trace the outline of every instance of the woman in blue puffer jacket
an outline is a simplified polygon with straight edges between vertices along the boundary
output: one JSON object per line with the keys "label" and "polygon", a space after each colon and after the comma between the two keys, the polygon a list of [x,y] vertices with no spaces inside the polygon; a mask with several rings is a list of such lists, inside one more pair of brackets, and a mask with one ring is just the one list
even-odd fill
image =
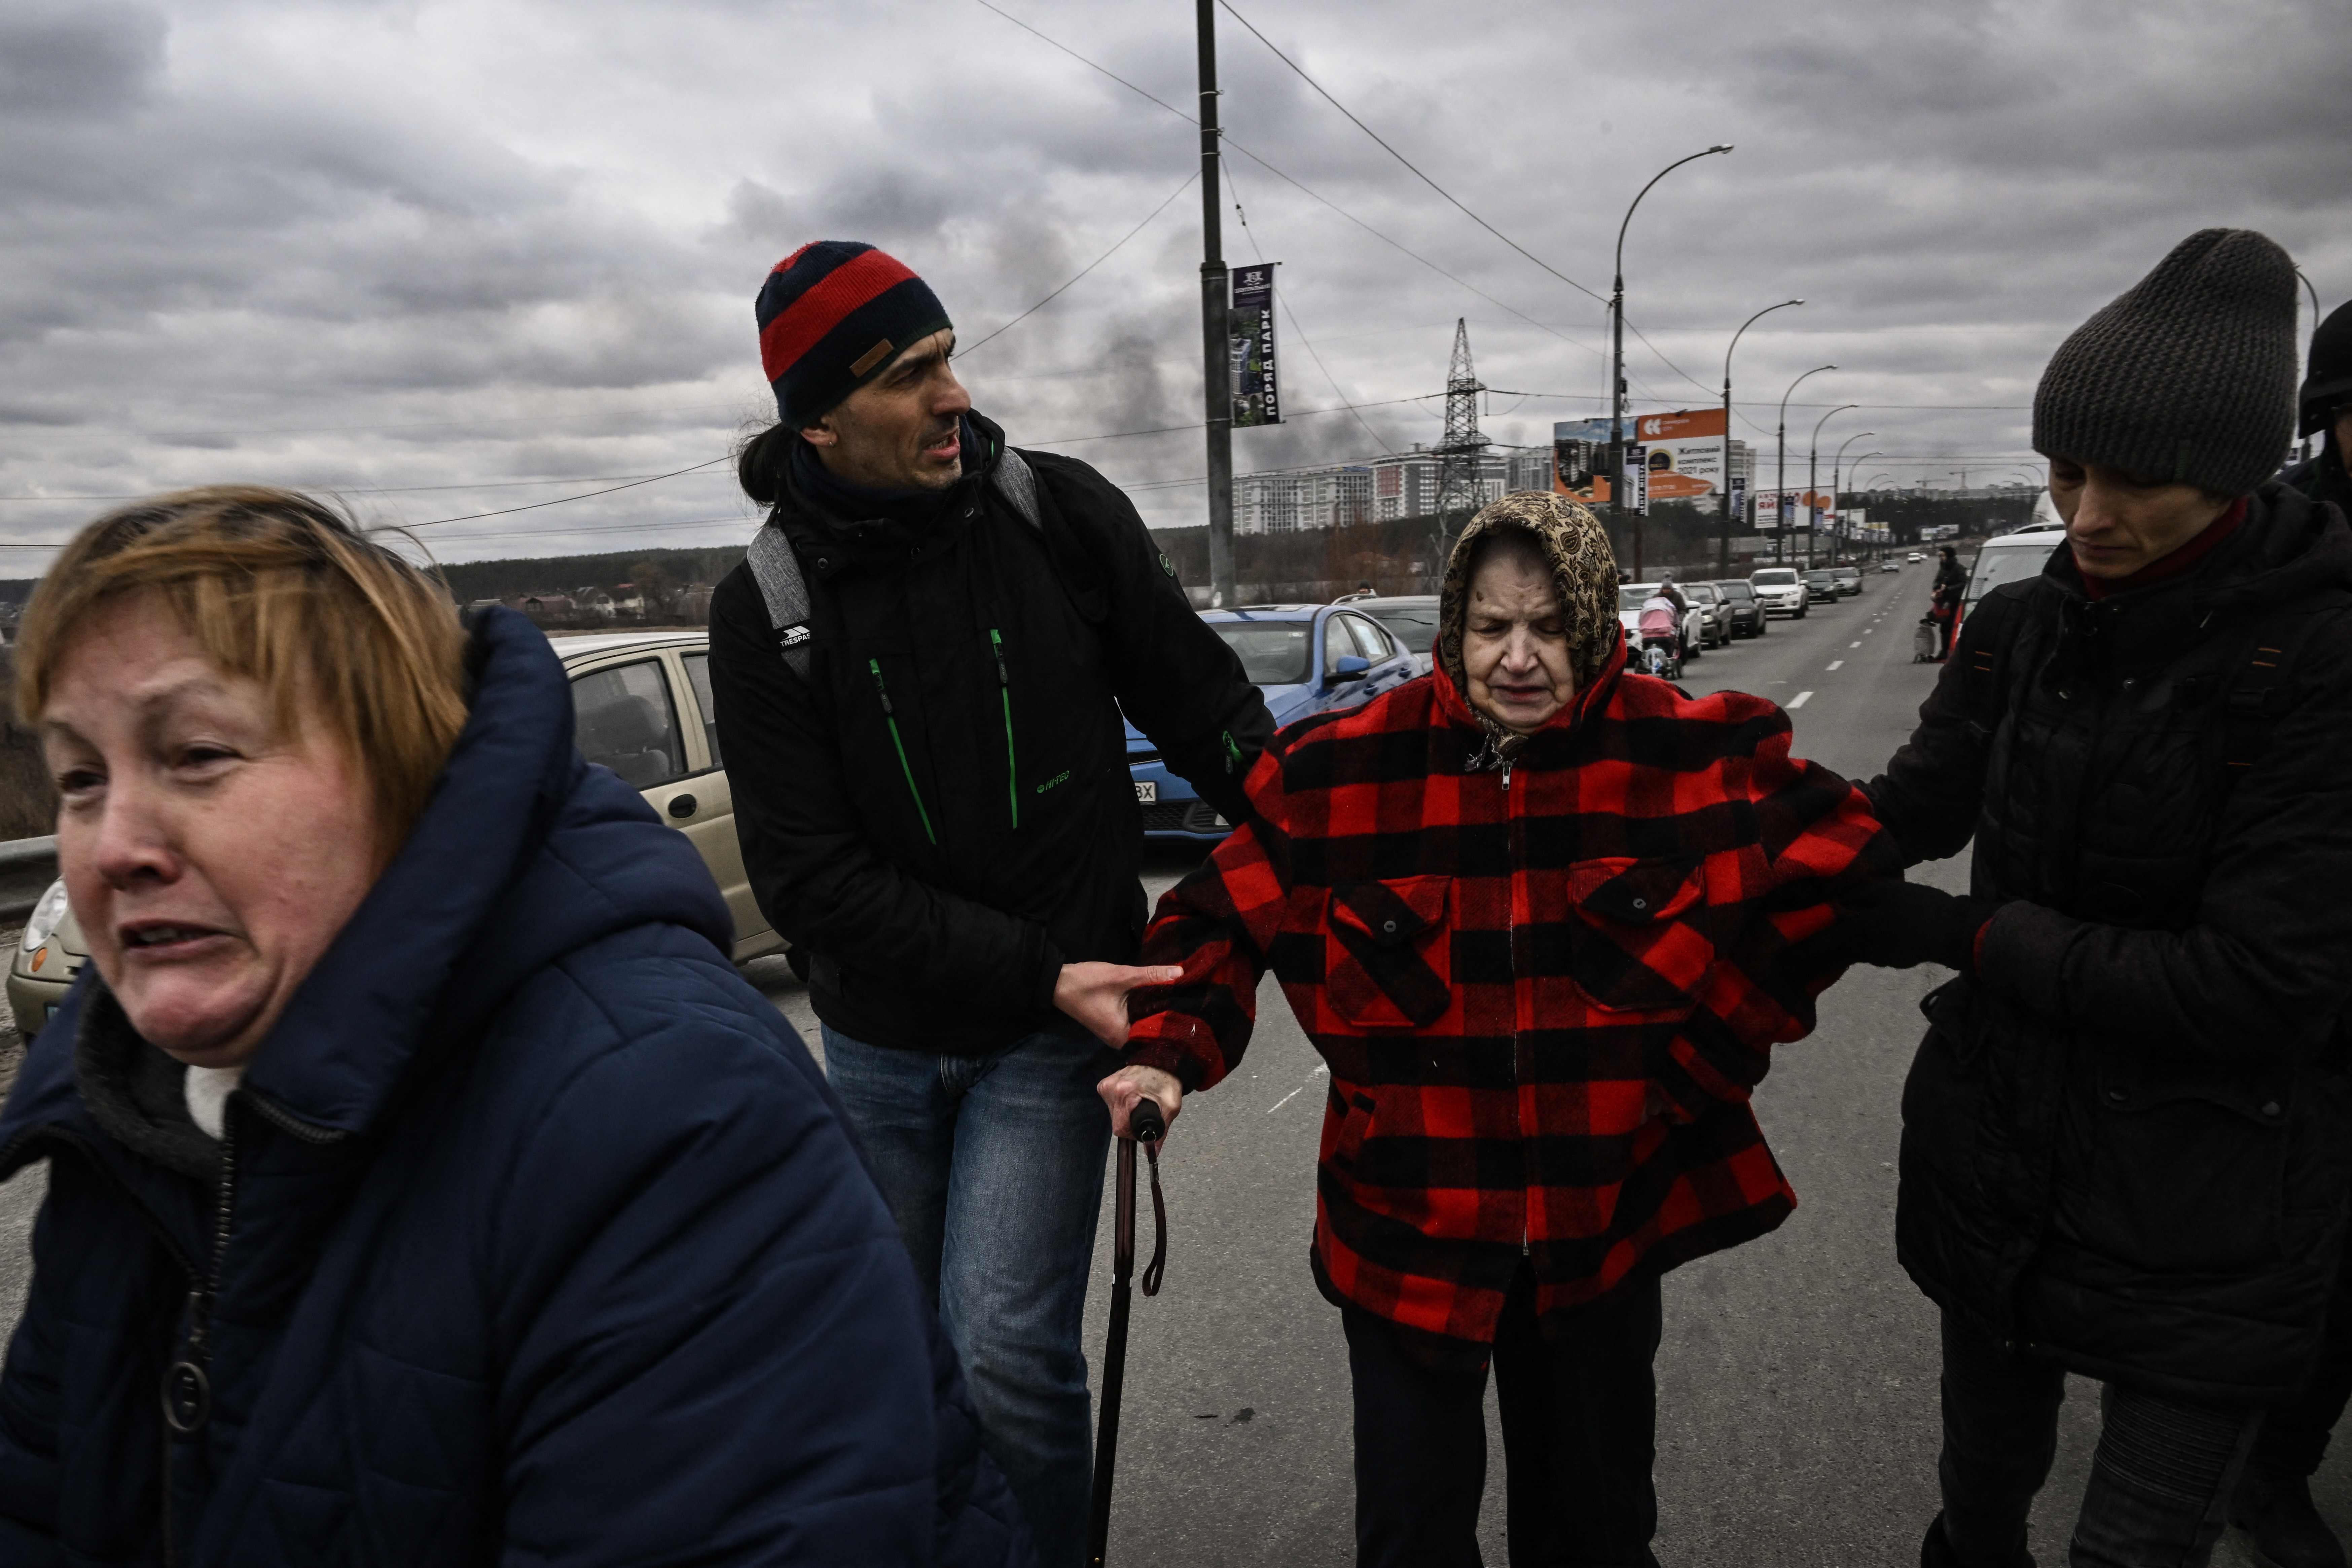
{"label": "woman in blue puffer jacket", "polygon": [[566,676],[538,630],[499,609],[465,626],[429,581],[302,496],[224,488],[162,498],[100,519],[68,547],[34,597],[19,647],[19,707],[39,729],[59,790],[58,860],[93,963],[34,1046],[0,1120],[0,1175],[47,1160],[30,1299],[0,1375],[0,1563],[15,1565],[1021,1563],[1028,1548],[1003,1483],[981,1455],[955,1367],[820,1074],[791,1028],[729,964],[730,917],[692,847],[617,779],[576,755]]}

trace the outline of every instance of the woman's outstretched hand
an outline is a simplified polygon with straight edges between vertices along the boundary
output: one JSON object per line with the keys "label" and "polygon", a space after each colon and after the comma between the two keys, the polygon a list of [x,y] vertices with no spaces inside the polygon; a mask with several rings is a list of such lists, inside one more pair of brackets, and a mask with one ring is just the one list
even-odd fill
{"label": "woman's outstretched hand", "polygon": [[1115,1135],[1123,1138],[1131,1136],[1130,1118],[1137,1106],[1147,1097],[1158,1102],[1166,1121],[1171,1127],[1180,1111],[1183,1090],[1178,1079],[1160,1068],[1141,1065],[1129,1065],[1101,1079],[1097,1089],[1109,1110]]}

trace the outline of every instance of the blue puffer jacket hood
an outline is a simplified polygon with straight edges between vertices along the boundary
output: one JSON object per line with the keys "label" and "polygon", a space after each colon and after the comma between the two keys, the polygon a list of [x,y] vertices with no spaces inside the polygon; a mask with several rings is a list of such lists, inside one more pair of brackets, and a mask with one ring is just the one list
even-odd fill
{"label": "blue puffer jacket hood", "polygon": [[[229,1100],[217,1184],[159,1160],[109,1086],[124,1051],[146,1054],[91,970],[37,1040],[0,1120],[0,1176],[47,1156],[50,1181],[34,1237],[35,1284],[0,1377],[0,1560],[14,1564],[617,1563],[828,1562],[1018,1564],[1029,1552],[1004,1485],[982,1456],[953,1361],[820,1073],[788,1023],[731,968],[730,917],[695,849],[617,778],[578,759],[566,674],[535,626],[497,609],[473,623],[471,716],[416,829],[297,994]],[[210,1395],[196,1431],[168,1435],[159,1393],[171,1363],[201,1362]],[[191,1350],[193,1307],[209,1291],[205,1344]]]}

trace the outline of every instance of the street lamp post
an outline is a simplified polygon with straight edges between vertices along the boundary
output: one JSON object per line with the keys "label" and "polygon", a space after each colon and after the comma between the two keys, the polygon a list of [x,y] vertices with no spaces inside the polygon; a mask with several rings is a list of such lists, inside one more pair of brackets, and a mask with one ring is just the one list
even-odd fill
{"label": "street lamp post", "polygon": [[[1830,565],[1838,565],[1839,545],[1843,537],[1842,510],[1840,500],[1842,461],[1846,447],[1854,440],[1875,435],[1871,430],[1850,435],[1841,445],[1833,460],[1831,507],[1832,531]],[[1882,455],[1874,453],[1868,456]]]}
{"label": "street lamp post", "polygon": [[1785,553],[1785,542],[1789,530],[1785,486],[1785,415],[1789,397],[1801,382],[1811,374],[1837,369],[1835,364],[1825,364],[1802,374],[1790,383],[1780,402],[1776,431],[1778,455],[1776,458],[1776,505],[1775,561],[1781,561]]}
{"label": "street lamp post", "polygon": [[1726,354],[1723,380],[1723,405],[1725,427],[1723,438],[1723,459],[1719,488],[1719,508],[1721,525],[1718,574],[1726,579],[1730,576],[1730,543],[1733,522],[1730,501],[1732,391],[1730,371],[1733,352],[1744,331],[1764,314],[1779,309],[1802,305],[1804,300],[1793,299],[1757,311],[1736,331]]}
{"label": "street lamp post", "polygon": [[1809,446],[1807,528],[1805,563],[1808,570],[1813,566],[1815,531],[1813,524],[1813,499],[1817,494],[1818,436],[1826,420],[1837,413],[1855,408],[1860,405],[1846,405],[1831,409],[1818,420]]}
{"label": "street lamp post", "polygon": [[[1718,144],[1670,163],[1643,186],[1628,208],[1617,237],[1610,311],[1612,323],[1610,481],[1612,521],[1622,529],[1624,518],[1624,468],[1622,416],[1625,385],[1622,369],[1622,249],[1625,234],[1639,203],[1657,183],[1675,169],[1701,157],[1732,152],[1732,144]],[[1642,523],[1637,513],[1633,526],[1636,578],[1642,572]]]}

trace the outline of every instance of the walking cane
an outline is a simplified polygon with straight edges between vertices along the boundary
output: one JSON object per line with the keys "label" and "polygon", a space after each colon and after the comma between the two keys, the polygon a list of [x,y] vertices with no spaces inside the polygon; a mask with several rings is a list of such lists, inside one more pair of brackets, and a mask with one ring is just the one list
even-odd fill
{"label": "walking cane", "polygon": [[1087,1557],[1088,1568],[1102,1568],[1107,1549],[1133,1272],[1136,1211],[1136,1149],[1139,1142],[1147,1154],[1155,1225],[1155,1250],[1141,1277],[1144,1295],[1157,1295],[1166,1262],[1166,1218],[1157,1166],[1157,1148],[1167,1129],[1159,1102],[1145,1095],[1130,1113],[1131,1138],[1118,1139],[1115,1198],[1113,1294],[1109,1312],[1095,1453]]}

